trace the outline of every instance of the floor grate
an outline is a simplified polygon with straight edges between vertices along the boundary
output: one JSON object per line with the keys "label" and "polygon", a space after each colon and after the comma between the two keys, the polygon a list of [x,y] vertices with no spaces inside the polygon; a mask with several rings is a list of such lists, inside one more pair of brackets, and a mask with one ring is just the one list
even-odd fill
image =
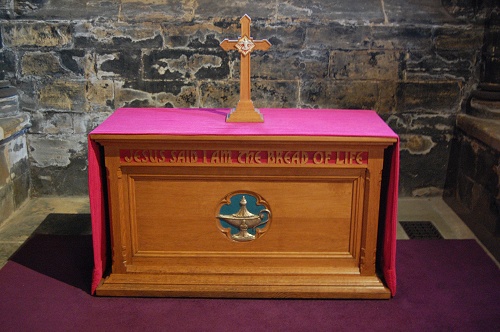
{"label": "floor grate", "polygon": [[406,232],[410,239],[443,239],[443,237],[436,228],[430,221],[399,221],[405,232]]}

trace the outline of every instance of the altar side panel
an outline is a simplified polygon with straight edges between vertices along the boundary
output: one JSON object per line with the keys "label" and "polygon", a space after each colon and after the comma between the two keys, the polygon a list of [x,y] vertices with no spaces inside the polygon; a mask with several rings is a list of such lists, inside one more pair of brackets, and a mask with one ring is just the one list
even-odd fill
{"label": "altar side panel", "polygon": [[[353,204],[357,191],[355,179],[339,179],[333,182],[274,181],[267,182],[257,181],[238,181],[221,179],[217,181],[191,180],[173,180],[159,176],[145,176],[133,175],[130,182],[130,199],[135,203],[132,212],[132,237],[135,242],[134,252],[142,254],[149,252],[209,252],[288,252],[349,253],[351,247],[353,224],[358,220],[353,219]],[[217,227],[217,208],[221,199],[231,191],[249,191],[259,193],[268,201],[272,212],[272,222],[267,233],[255,241],[244,243],[235,243],[224,236]]]}

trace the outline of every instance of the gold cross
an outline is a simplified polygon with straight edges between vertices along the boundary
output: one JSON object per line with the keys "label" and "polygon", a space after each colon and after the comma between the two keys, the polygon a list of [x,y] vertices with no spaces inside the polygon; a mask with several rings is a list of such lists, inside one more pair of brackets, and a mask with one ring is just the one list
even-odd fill
{"label": "gold cross", "polygon": [[220,45],[225,51],[233,50],[237,49],[241,56],[240,73],[240,99],[236,108],[230,113],[226,119],[226,122],[264,122],[262,115],[254,106],[251,98],[250,75],[250,53],[255,50],[268,50],[272,44],[267,40],[254,40],[250,35],[250,26],[251,18],[246,14],[240,19],[241,27],[241,35],[238,40],[234,40],[224,39]]}

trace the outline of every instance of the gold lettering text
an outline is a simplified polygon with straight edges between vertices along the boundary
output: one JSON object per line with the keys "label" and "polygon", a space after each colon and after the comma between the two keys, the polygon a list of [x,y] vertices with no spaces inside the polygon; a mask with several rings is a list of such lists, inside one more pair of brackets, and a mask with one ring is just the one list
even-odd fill
{"label": "gold lettering text", "polygon": [[343,160],[340,159],[340,152],[337,151],[336,154],[336,164],[343,164]]}
{"label": "gold lettering text", "polygon": [[328,164],[331,158],[331,152],[325,152],[325,164]]}
{"label": "gold lettering text", "polygon": [[301,154],[302,154],[302,164],[306,164],[308,161],[309,160],[308,153],[303,151]]}
{"label": "gold lettering text", "polygon": [[316,151],[313,156],[313,160],[314,164],[320,164],[324,162],[324,157],[323,152],[319,151]]}
{"label": "gold lettering text", "polygon": [[150,162],[157,163],[158,161],[158,159],[157,150],[149,150],[149,158]]}
{"label": "gold lettering text", "polygon": [[261,158],[261,154],[260,156],[261,151],[253,152],[255,151],[239,151],[237,161],[242,164],[260,164],[262,163]]}
{"label": "gold lettering text", "polygon": [[129,163],[133,161],[133,150],[130,150],[130,156],[125,156],[124,159],[127,163]]}
{"label": "gold lettering text", "polygon": [[362,152],[358,152],[356,156],[356,160],[357,164],[362,164],[363,162],[362,156]]}
{"label": "gold lettering text", "polygon": [[212,164],[216,163],[220,163],[220,151],[214,151],[212,154],[210,161]]}
{"label": "gold lettering text", "polygon": [[268,163],[270,164],[274,164],[276,160],[275,155],[273,151],[268,151]]}
{"label": "gold lettering text", "polygon": [[134,156],[133,158],[135,162],[141,162],[140,156],[140,152],[141,151],[137,150],[134,152]]}
{"label": "gold lettering text", "polygon": [[283,151],[277,151],[276,154],[276,163],[279,164],[283,164],[284,162],[283,155]]}
{"label": "gold lettering text", "polygon": [[176,163],[177,161],[177,151],[173,150],[175,151],[171,151],[171,157],[169,161],[171,163]]}
{"label": "gold lettering text", "polygon": [[232,156],[231,151],[227,150],[223,150],[220,155],[221,159],[221,162],[224,163],[228,164],[232,162]]}

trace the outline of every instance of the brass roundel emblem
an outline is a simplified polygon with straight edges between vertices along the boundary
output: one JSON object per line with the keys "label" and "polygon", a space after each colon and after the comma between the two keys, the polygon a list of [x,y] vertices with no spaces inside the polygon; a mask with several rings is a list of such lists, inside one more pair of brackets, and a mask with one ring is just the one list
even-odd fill
{"label": "brass roundel emblem", "polygon": [[220,231],[230,240],[238,242],[246,242],[255,240],[264,234],[269,228],[271,221],[271,211],[268,203],[258,194],[250,192],[232,192],[222,199],[218,207],[216,217],[218,221],[217,225]]}

